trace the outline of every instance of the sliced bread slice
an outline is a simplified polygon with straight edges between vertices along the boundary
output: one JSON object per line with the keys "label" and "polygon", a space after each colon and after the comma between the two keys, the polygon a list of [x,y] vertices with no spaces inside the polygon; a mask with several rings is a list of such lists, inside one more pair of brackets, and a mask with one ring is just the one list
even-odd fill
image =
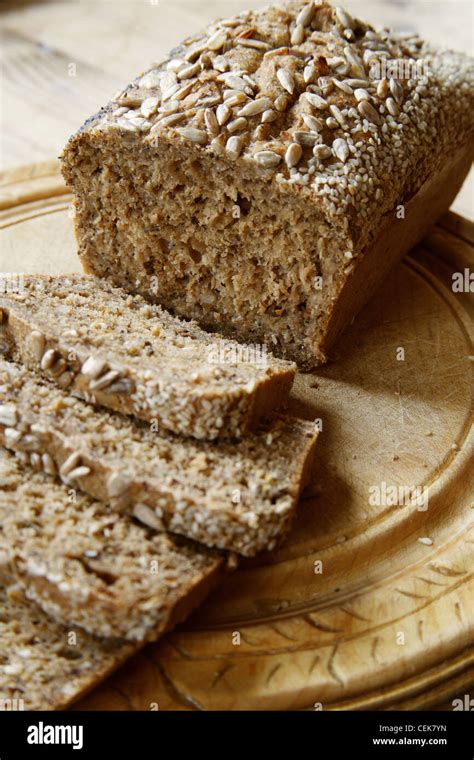
{"label": "sliced bread slice", "polygon": [[272,549],[289,528],[301,488],[309,477],[317,433],[313,423],[281,415],[258,431],[236,442],[212,442],[182,439],[171,434],[156,432],[145,423],[86,404],[25,367],[0,360],[0,443],[17,452],[34,466],[53,474],[58,472],[63,481],[122,511],[127,510],[144,522],[159,530],[168,530],[213,546],[251,555],[262,549]]}
{"label": "sliced bread slice", "polygon": [[178,320],[158,306],[149,304],[139,296],[132,296],[100,279],[85,275],[49,276],[25,275],[18,290],[0,295],[0,332],[5,351],[10,352],[11,357],[52,378],[61,386],[84,399],[157,424],[170,431],[203,439],[240,437],[258,424],[259,420],[286,401],[295,376],[295,364],[271,357],[264,346],[245,346],[204,331],[195,323]]}
{"label": "sliced bread slice", "polygon": [[29,468],[22,470],[19,461],[10,452],[0,449],[0,580],[7,586],[20,586],[25,595],[59,623],[81,627],[90,634],[108,638],[117,637],[139,641],[156,639],[198,605],[217,582],[225,564],[224,558],[217,553],[163,533],[155,533],[83,494],[70,493],[65,485]]}
{"label": "sliced bread slice", "polygon": [[19,590],[9,591],[0,587],[0,701],[2,710],[62,710],[103,680],[135,652],[142,645],[117,639],[97,639],[79,629],[75,630],[52,621],[44,612],[29,602]]}

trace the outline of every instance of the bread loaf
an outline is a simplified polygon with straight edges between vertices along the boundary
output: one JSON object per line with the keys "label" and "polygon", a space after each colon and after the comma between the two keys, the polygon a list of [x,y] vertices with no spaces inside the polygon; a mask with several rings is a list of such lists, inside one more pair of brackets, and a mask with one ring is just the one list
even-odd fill
{"label": "bread loaf", "polygon": [[0,443],[13,450],[34,466],[53,474],[57,473],[72,487],[77,487],[121,511],[127,511],[153,528],[175,532],[209,545],[251,555],[260,550],[273,548],[290,527],[300,491],[310,474],[317,434],[313,423],[286,416],[279,416],[259,430],[236,442],[210,442],[184,439],[162,432],[154,432],[152,427],[128,417],[86,404],[27,368],[0,360]]}
{"label": "bread loaf", "polygon": [[274,352],[309,367],[326,360],[332,343],[394,265],[450,205],[472,162],[474,122],[474,64],[462,54],[436,50],[414,35],[377,31],[369,24],[323,2],[294,1],[218,21],[174,50],[166,59],[139,76],[71,138],[63,154],[63,174],[74,194],[79,255],[86,270],[160,303],[177,314],[251,342],[268,343]]}
{"label": "bread loaf", "polygon": [[19,586],[25,594],[55,620],[65,625],[78,626],[94,636],[119,637],[137,641],[154,640],[180,620],[202,600],[216,583],[223,569],[224,559],[217,554],[162,533],[151,531],[83,494],[74,494],[64,485],[28,468],[22,470],[17,459],[10,453],[0,448],[0,580],[8,587]]}
{"label": "bread loaf", "polygon": [[69,392],[91,401],[148,421],[173,432],[202,439],[231,438],[239,437],[258,425],[259,420],[286,401],[294,378],[295,366],[249,346],[244,346],[205,332],[195,324],[174,318],[158,306],[148,304],[139,296],[133,297],[97,278],[78,275],[51,277],[25,275],[19,291],[0,294],[0,341],[13,358],[48,376]]}

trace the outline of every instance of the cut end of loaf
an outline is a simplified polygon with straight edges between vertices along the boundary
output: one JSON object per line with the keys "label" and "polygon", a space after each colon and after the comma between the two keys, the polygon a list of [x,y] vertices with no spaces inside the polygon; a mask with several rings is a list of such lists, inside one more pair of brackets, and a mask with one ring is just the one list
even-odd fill
{"label": "cut end of loaf", "polygon": [[265,345],[275,354],[303,364],[325,361],[323,351],[318,352],[330,307],[342,282],[334,282],[335,272],[350,271],[351,263],[343,253],[348,244],[344,232],[338,234],[316,207],[308,203],[303,189],[297,195],[284,186],[271,187],[265,171],[220,160],[181,143],[157,138],[151,146],[132,140],[124,147],[113,133],[105,137],[87,133],[78,136],[76,144],[70,148],[66,177],[75,189],[80,258],[85,270],[135,292],[183,317],[197,320],[202,326],[252,344]]}

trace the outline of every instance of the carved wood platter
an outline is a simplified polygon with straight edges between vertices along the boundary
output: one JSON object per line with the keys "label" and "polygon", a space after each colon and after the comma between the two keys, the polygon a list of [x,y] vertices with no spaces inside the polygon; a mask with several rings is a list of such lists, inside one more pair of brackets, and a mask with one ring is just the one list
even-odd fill
{"label": "carved wood platter", "polygon": [[[154,645],[147,647],[76,705],[76,709],[238,710],[243,709],[427,709],[469,692],[474,686],[474,524],[472,407],[473,299],[467,288],[454,292],[452,274],[473,266],[474,224],[449,213],[400,265],[342,338],[331,363],[312,374],[298,374],[292,398],[292,410],[301,416],[322,421],[316,468],[309,492],[300,502],[297,520],[289,538],[279,550],[245,562],[185,624]],[[59,176],[57,161],[11,171],[3,176],[0,197],[0,272],[79,272],[69,210],[71,200]]]}

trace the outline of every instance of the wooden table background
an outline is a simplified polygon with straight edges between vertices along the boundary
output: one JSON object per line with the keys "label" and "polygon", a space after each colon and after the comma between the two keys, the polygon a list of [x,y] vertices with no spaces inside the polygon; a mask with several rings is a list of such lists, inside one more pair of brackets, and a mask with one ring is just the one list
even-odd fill
{"label": "wooden table background", "polygon": [[[105,103],[114,92],[153,61],[158,60],[174,45],[215,18],[228,16],[246,7],[261,7],[268,4],[267,0],[60,0],[16,1],[0,2],[0,36],[2,53],[0,147],[0,169],[48,159],[58,155],[70,134],[92,113]],[[474,4],[468,0],[348,0],[344,3],[355,15],[399,30],[416,31],[435,43],[456,48],[472,55]],[[474,219],[474,182],[472,174],[452,207],[456,212]]]}

